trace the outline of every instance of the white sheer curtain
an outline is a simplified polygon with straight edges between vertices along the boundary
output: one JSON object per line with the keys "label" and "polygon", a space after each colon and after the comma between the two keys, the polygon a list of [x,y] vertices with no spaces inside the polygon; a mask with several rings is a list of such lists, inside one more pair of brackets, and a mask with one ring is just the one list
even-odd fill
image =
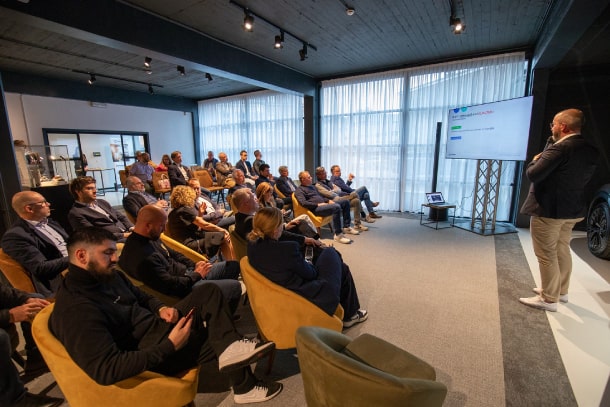
{"label": "white sheer curtain", "polygon": [[205,157],[209,150],[214,151],[216,156],[222,151],[226,152],[230,162],[234,165],[239,159],[239,151],[248,150],[250,162],[254,161],[254,150],[259,149],[263,155],[262,159],[271,166],[271,172],[277,176],[277,168],[281,165],[286,165],[291,169],[293,177],[304,165],[303,144],[304,146],[303,97],[269,91],[253,93],[199,102],[199,119],[201,139],[201,156]]}
{"label": "white sheer curtain", "polygon": [[[323,166],[340,165],[344,174],[351,172],[355,174],[354,186],[367,185],[373,199],[381,202],[381,208],[387,210],[418,211],[432,183],[437,121],[443,123],[437,185],[437,189],[443,192],[447,200],[458,204],[457,216],[471,216],[472,200],[476,171],[476,160],[458,160],[444,159],[447,113],[450,108],[524,96],[527,65],[524,52],[501,55],[323,82],[321,92],[321,160]],[[516,163],[504,161],[497,215],[499,221],[508,220],[513,189],[510,185],[513,181]]]}

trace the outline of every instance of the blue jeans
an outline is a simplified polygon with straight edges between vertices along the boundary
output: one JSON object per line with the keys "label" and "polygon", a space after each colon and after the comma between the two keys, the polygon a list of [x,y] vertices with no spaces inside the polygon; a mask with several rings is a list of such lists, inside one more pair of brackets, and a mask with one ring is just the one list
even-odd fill
{"label": "blue jeans", "polygon": [[345,227],[349,227],[351,223],[350,206],[349,201],[345,200],[343,201],[339,201],[332,204],[327,204],[319,206],[312,212],[318,216],[328,216],[332,215],[333,219],[333,227],[335,235],[338,235],[342,233],[342,227],[341,218],[343,218],[343,224]]}
{"label": "blue jeans", "polygon": [[369,213],[375,212],[374,211],[373,204],[370,198],[370,195],[366,186],[362,186],[355,190],[355,192],[359,195],[358,196],[361,202],[364,202],[367,209]]}

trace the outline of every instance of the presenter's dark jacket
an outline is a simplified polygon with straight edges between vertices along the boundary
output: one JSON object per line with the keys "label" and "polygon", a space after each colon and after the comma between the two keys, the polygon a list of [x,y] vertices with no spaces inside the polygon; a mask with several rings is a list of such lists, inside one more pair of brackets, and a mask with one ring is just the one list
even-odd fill
{"label": "presenter's dark jacket", "polygon": [[584,188],[594,174],[597,165],[598,151],[580,135],[574,135],[563,139],[545,149],[538,159],[529,163],[526,172],[528,179],[534,184],[522,208],[521,212],[528,215],[558,219],[576,219],[582,217],[586,214],[586,207],[584,197]]}
{"label": "presenter's dark jacket", "polygon": [[118,263],[122,270],[154,289],[167,295],[182,298],[191,293],[193,284],[202,279],[199,273],[186,274],[187,270],[195,268],[195,263],[183,255],[163,245],[160,239],[152,240],[134,232],[127,238]]}
{"label": "presenter's dark jacket", "polygon": [[[1,244],[3,251],[19,263],[24,269],[30,273],[37,292],[47,297],[53,297],[61,282],[61,272],[67,269],[69,262],[68,257],[63,255],[51,240],[34,226],[25,220],[19,218],[3,236]],[[48,226],[52,228],[66,240],[68,236],[64,229],[55,221],[48,219]]]}
{"label": "presenter's dark jacket", "polygon": [[73,230],[77,230],[86,227],[99,227],[109,231],[115,235],[119,240],[124,239],[124,233],[134,226],[126,216],[116,210],[106,201],[98,198],[95,203],[109,215],[107,216],[89,207],[83,203],[75,201],[71,209],[68,214],[68,220]]}

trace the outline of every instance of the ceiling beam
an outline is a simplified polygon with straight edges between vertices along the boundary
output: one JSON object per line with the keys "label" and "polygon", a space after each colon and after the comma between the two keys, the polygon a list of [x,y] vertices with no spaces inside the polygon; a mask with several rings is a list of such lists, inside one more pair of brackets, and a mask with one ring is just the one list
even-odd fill
{"label": "ceiling beam", "polygon": [[13,9],[12,18],[53,32],[127,52],[137,54],[196,69],[233,80],[277,91],[311,95],[315,93],[316,79],[217,40],[198,32],[113,0],[98,0],[91,2],[79,0],[58,0],[32,1],[27,3],[11,0],[2,3],[1,11],[8,13]]}

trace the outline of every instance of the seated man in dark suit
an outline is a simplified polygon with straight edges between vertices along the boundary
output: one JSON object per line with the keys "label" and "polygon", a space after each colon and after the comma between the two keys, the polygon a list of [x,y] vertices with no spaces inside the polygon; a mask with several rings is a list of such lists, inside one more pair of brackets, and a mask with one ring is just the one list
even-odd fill
{"label": "seated man in dark suit", "polygon": [[351,173],[349,174],[347,184],[341,177],[341,168],[337,165],[333,165],[331,168],[331,175],[330,181],[345,193],[349,194],[356,191],[361,202],[364,202],[370,215],[363,216],[367,222],[374,223],[374,219],[379,219],[383,217],[375,212],[373,208],[378,206],[380,202],[373,202],[370,197],[370,195],[366,186],[362,186],[356,189],[350,187],[355,176]]}
{"label": "seated man in dark suit", "polygon": [[241,286],[237,279],[240,273],[239,263],[235,261],[225,261],[213,263],[202,261],[195,263],[182,254],[163,245],[160,238],[167,222],[167,215],[165,211],[152,205],[148,205],[141,209],[133,232],[127,239],[118,263],[123,270],[133,277],[143,282],[155,290],[174,297],[183,298],[189,294],[195,285],[212,282],[220,287],[231,308],[232,312],[236,310],[242,291]]}
{"label": "seated man in dark suit", "polygon": [[124,241],[129,235],[134,226],[126,216],[116,210],[106,201],[102,199],[97,199],[96,180],[89,176],[75,178],[70,185],[70,190],[75,200],[74,204],[68,214],[68,220],[74,231],[84,227],[93,226],[100,227],[113,233],[119,241]]}
{"label": "seated man in dark suit", "polygon": [[136,176],[129,176],[126,181],[126,186],[128,190],[128,194],[124,196],[122,201],[124,210],[134,219],[136,219],[139,210],[146,205],[151,204],[167,210],[169,205],[167,201],[162,199],[158,199],[154,196],[146,192],[144,183]]}
{"label": "seated man in dark suit", "polygon": [[175,151],[171,153],[172,164],[168,168],[168,176],[170,180],[171,189],[178,185],[186,185],[188,179],[192,178],[193,176],[189,168],[183,165],[182,164],[182,155],[180,151]]}
{"label": "seated man in dark suit", "polygon": [[[67,269],[69,262],[67,255],[66,240],[68,236],[64,229],[57,223],[50,218],[50,205],[40,193],[29,191],[23,191],[15,194],[12,199],[12,206],[19,218],[2,237],[1,245],[4,252],[16,261],[29,273],[37,293],[46,298],[53,298],[62,282],[62,271]],[[21,325],[25,341],[25,346],[27,357],[25,368],[25,375],[31,379],[49,370],[38,350],[31,334],[31,327],[29,321],[23,321]]]}
{"label": "seated man in dark suit", "polygon": [[[340,243],[348,244],[353,241],[345,237],[344,232],[353,234],[351,226],[351,219],[349,201],[341,201],[335,202],[322,196],[312,184],[312,178],[308,171],[303,171],[299,173],[300,187],[293,193],[299,204],[318,216],[328,216],[332,215],[333,219],[334,240]],[[342,220],[345,227],[342,227]],[[359,234],[356,230],[354,234]]]}
{"label": "seated man in dark suit", "polygon": [[240,160],[236,163],[235,168],[242,170],[245,176],[245,181],[247,184],[254,185],[255,181],[258,177],[254,172],[251,164],[248,160],[247,162],[248,154],[244,149],[240,153]]}
{"label": "seated man in dark suit", "polygon": [[276,185],[279,190],[284,196],[288,197],[292,197],[292,195],[297,188],[297,186],[289,176],[288,166],[280,166],[278,170],[280,175],[276,180]]}
{"label": "seated man in dark suit", "polygon": [[270,166],[267,164],[262,164],[259,168],[259,175],[255,182],[256,187],[257,186],[263,182],[267,182],[274,186],[275,182],[271,173],[270,172]]}

